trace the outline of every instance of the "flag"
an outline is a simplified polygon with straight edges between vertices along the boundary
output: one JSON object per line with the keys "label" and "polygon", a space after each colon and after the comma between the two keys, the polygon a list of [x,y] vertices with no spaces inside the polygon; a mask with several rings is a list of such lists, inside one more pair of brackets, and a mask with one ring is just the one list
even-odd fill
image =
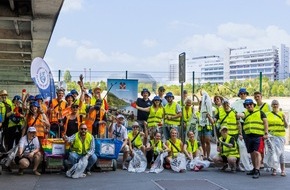
{"label": "flag", "polygon": [[55,98],[55,91],[54,80],[50,69],[46,62],[41,58],[39,57],[34,58],[31,65],[31,77],[35,84],[38,88],[41,94],[46,101],[48,101],[54,98]]}

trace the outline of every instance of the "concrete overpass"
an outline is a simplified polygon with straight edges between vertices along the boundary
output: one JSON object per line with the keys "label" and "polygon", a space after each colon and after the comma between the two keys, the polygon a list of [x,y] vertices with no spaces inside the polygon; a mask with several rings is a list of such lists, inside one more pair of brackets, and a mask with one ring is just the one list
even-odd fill
{"label": "concrete overpass", "polygon": [[65,0],[0,0],[0,85],[28,85],[33,83],[30,77],[30,67],[32,60],[36,57],[44,57],[47,48],[62,6],[64,1]]}

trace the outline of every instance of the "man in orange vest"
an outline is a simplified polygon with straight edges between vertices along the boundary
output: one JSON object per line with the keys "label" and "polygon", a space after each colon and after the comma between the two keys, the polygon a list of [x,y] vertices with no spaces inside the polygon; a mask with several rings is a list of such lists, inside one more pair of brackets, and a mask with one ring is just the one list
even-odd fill
{"label": "man in orange vest", "polygon": [[65,90],[62,88],[59,89],[58,88],[56,94],[58,96],[54,99],[52,99],[49,105],[49,111],[48,109],[49,115],[49,120],[51,125],[50,129],[54,134],[55,132],[55,136],[60,137],[60,135],[63,131],[64,129],[62,119],[63,121],[63,115],[62,113],[63,111],[66,107],[66,101],[62,98],[64,98]]}

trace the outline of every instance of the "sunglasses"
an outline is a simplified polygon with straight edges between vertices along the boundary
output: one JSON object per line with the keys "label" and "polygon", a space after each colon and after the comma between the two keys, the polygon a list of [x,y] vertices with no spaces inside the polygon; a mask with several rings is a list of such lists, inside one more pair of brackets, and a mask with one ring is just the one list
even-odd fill
{"label": "sunglasses", "polygon": [[73,109],[77,109],[79,107],[77,106],[72,106]]}
{"label": "sunglasses", "polygon": [[246,107],[253,105],[254,104],[246,104]]}
{"label": "sunglasses", "polygon": [[86,131],[88,129],[86,128],[80,128],[81,131]]}
{"label": "sunglasses", "polygon": [[246,93],[240,93],[240,95],[246,95]]}
{"label": "sunglasses", "polygon": [[132,128],[140,128],[137,126],[132,126]]}

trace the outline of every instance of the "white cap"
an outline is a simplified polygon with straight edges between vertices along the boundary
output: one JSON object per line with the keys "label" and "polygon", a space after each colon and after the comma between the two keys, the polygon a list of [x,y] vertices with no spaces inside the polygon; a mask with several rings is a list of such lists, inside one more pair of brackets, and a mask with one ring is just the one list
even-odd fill
{"label": "white cap", "polygon": [[91,98],[92,98],[92,94],[88,92],[86,93],[84,94],[88,96]]}
{"label": "white cap", "polygon": [[139,126],[139,124],[136,120],[135,122],[133,122],[132,126]]}
{"label": "white cap", "polygon": [[32,126],[28,128],[28,132],[36,132],[36,128]]}
{"label": "white cap", "polygon": [[125,118],[122,114],[118,114],[120,115],[117,115],[117,119],[121,118],[125,119]]}

